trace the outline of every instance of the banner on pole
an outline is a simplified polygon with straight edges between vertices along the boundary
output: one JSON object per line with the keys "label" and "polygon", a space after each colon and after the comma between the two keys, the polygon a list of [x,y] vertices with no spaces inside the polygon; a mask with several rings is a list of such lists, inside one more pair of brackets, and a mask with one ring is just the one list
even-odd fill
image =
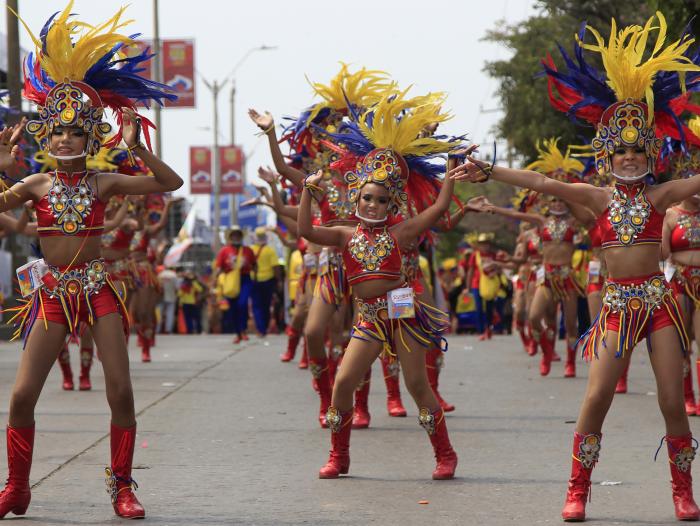
{"label": "banner on pole", "polygon": [[162,78],[164,83],[170,86],[179,97],[174,101],[165,100],[165,107],[195,107],[194,55],[194,40],[161,40],[161,49]]}
{"label": "banner on pole", "polygon": [[243,192],[244,181],[243,178],[243,163],[244,161],[242,149],[238,146],[223,146],[219,147],[219,153],[221,180],[221,194],[239,194]]}
{"label": "banner on pole", "polygon": [[212,156],[210,147],[190,146],[190,194],[210,194],[212,191]]}

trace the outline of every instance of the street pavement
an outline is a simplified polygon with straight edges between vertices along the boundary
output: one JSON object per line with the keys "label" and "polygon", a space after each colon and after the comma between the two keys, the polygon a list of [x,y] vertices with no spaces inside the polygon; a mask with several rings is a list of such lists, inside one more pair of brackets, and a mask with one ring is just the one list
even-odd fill
{"label": "street pavement", "polygon": [[[233,346],[228,336],[159,336],[151,364],[142,364],[132,348],[132,371],[139,426],[133,475],[140,485],[137,495],[146,508],[148,523],[167,525],[293,525],[558,524],[571,462],[571,434],[585,387],[586,366],[579,362],[577,379],[563,379],[563,363],[555,363],[549,378],[539,377],[538,358],[527,357],[515,336],[497,336],[483,344],[471,336],[452,336],[440,387],[444,397],[458,408],[448,416],[449,433],[460,460],[455,481],[431,481],[434,462],[429,440],[416,421],[417,411],[404,389],[408,418],[388,418],[380,366],[375,363],[370,405],[373,420],[369,429],[352,431],[350,475],[337,480],[318,480],[317,473],[328,457],[329,431],[320,429],[316,421],[318,401],[310,386],[310,373],[278,361],[286,341],[281,335]],[[19,524],[103,525],[124,522],[114,515],[104,485],[104,468],[109,460],[109,415],[99,363],[95,363],[92,392],[62,392],[58,366],[52,371],[36,411],[37,430],[32,477],[33,493],[31,507]],[[587,511],[592,524],[666,524],[674,522],[665,445],[656,463],[652,457],[665,431],[655,398],[655,386],[645,350],[641,345],[633,355],[629,393],[617,396],[606,422],[600,460],[593,476],[592,500]],[[20,350],[19,344],[0,342],[0,409],[6,411]],[[700,417],[690,419],[695,432],[700,431]],[[71,349],[74,369],[78,369],[76,349]],[[7,472],[4,459],[0,464],[0,474]]]}

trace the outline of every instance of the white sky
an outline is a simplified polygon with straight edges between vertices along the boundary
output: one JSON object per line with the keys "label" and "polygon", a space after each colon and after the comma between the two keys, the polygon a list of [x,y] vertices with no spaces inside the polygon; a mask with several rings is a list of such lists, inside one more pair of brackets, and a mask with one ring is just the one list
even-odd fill
{"label": "white sky", "polygon": [[[314,101],[305,74],[312,80],[326,83],[339,69],[338,61],[388,71],[402,86],[414,84],[414,94],[432,91],[446,91],[449,95],[447,105],[456,117],[440,128],[447,133],[466,133],[477,142],[492,140],[490,130],[499,117],[498,112],[482,113],[479,108],[494,109],[498,107],[493,95],[497,84],[481,71],[484,61],[508,57],[508,50],[479,40],[487,30],[504,18],[511,24],[534,14],[533,0],[355,0],[340,2],[329,0],[259,0],[255,1],[185,0],[160,0],[160,38],[195,38],[195,66],[197,71],[209,80],[224,80],[225,76],[249,49],[262,45],[277,46],[276,50],[254,52],[236,72],[236,139],[248,154],[247,173],[249,182],[256,178],[255,173],[259,164],[271,164],[266,143],[254,135],[257,129],[245,113],[249,107],[270,111],[279,123],[284,115],[296,115]],[[187,182],[178,193],[189,194],[189,145],[209,145],[212,141],[212,96],[198,76],[196,109],[167,109],[162,112],[163,157]],[[20,14],[36,35],[53,11],[63,10],[67,2],[19,0]],[[85,22],[98,23],[112,16],[124,2],[113,0],[76,0],[73,11]],[[131,33],[140,32],[145,39],[153,35],[153,0],[132,0],[126,15],[136,20],[127,30]],[[219,96],[220,143],[228,143],[230,138],[230,91],[227,87]],[[31,40],[20,25],[21,46],[33,50]],[[6,12],[0,9],[0,26],[4,33]],[[208,216],[208,204],[199,202],[203,217]]]}

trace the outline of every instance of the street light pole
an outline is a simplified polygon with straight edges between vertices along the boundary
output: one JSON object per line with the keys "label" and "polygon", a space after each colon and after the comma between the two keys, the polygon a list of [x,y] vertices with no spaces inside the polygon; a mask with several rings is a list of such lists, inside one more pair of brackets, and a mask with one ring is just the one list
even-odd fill
{"label": "street light pole", "polygon": [[232,80],[232,85],[230,95],[230,144],[235,146],[235,104],[236,86],[236,82],[234,77]]}

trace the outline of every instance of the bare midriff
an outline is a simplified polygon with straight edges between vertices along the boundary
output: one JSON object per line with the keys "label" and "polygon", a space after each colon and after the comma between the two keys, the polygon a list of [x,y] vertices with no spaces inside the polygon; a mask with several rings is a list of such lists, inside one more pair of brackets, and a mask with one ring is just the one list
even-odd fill
{"label": "bare midriff", "polygon": [[405,279],[399,278],[395,280],[377,279],[368,280],[358,283],[352,284],[352,290],[353,296],[363,299],[369,299],[385,295],[390,291],[402,287],[405,283]]}
{"label": "bare midriff", "polygon": [[603,254],[610,279],[626,279],[647,276],[661,273],[659,265],[661,254],[660,244],[646,244],[641,245],[622,247],[611,247],[604,249]]}
{"label": "bare midriff", "polygon": [[92,236],[88,237],[74,236],[49,236],[40,238],[40,244],[44,259],[48,264],[56,266],[77,265],[102,257],[101,236]]}
{"label": "bare midriff", "polygon": [[542,247],[542,259],[545,264],[562,265],[571,265],[572,258],[574,250],[574,245],[570,243],[556,242],[543,242]]}
{"label": "bare midriff", "polygon": [[700,266],[700,250],[696,249],[691,250],[686,250],[674,252],[671,255],[671,259],[672,263],[687,266]]}

